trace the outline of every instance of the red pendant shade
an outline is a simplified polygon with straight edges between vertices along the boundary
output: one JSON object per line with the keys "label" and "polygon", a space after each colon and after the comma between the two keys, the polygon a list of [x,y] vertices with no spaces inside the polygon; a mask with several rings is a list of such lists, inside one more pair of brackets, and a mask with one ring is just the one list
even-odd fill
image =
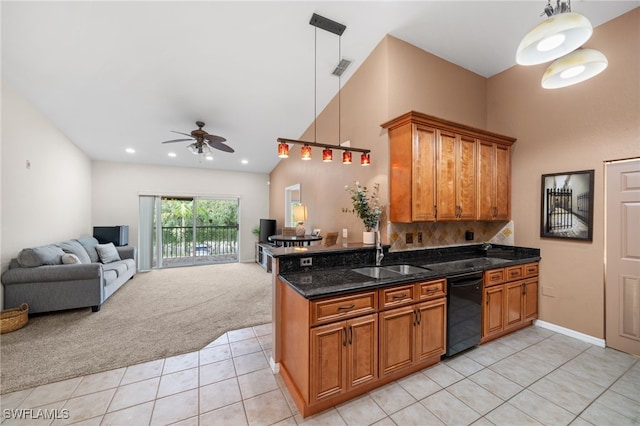
{"label": "red pendant shade", "polygon": [[370,165],[370,157],[369,153],[362,153],[361,156],[361,164],[362,166],[366,166]]}
{"label": "red pendant shade", "polygon": [[289,156],[289,147],[287,143],[286,143],[283,142],[278,144],[278,157],[281,158],[288,158]]}
{"label": "red pendant shade", "polygon": [[352,153],[349,151],[344,151],[342,156],[342,160],[343,164],[351,164],[352,162]]}
{"label": "red pendant shade", "polygon": [[307,145],[303,145],[301,149],[301,159],[304,160],[310,160],[312,157],[312,150],[311,146]]}
{"label": "red pendant shade", "polygon": [[331,162],[332,160],[332,150],[328,148],[324,148],[326,149],[323,149],[323,153],[322,156],[323,162]]}

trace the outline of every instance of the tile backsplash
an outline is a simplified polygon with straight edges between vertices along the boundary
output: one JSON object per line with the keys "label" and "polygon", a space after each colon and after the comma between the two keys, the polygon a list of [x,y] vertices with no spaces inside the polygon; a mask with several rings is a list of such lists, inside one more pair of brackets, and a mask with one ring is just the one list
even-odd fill
{"label": "tile backsplash", "polygon": [[[488,242],[506,245],[514,245],[514,226],[513,221],[503,222],[464,222],[428,222],[404,223],[389,223],[387,240],[391,247],[391,251],[413,250],[417,249]],[[474,236],[473,240],[466,240],[465,235],[468,231],[473,232]]]}

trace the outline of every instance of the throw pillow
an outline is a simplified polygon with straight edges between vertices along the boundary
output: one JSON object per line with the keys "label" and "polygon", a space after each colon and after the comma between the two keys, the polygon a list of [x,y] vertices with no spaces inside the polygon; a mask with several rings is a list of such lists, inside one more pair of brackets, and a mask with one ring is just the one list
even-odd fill
{"label": "throw pillow", "polygon": [[79,258],[79,257],[74,254],[70,253],[65,253],[62,257],[62,263],[65,264],[78,264],[82,263]]}
{"label": "throw pillow", "polygon": [[46,245],[48,246],[43,246],[31,248],[25,248],[18,254],[17,259],[20,264],[24,267],[35,267],[43,265],[54,265],[62,263],[61,256],[64,255],[64,251],[60,248],[53,245]]}
{"label": "throw pillow", "polygon": [[99,257],[102,263],[109,263],[121,260],[118,252],[113,243],[109,243],[105,244],[100,244],[96,245],[96,249]]}

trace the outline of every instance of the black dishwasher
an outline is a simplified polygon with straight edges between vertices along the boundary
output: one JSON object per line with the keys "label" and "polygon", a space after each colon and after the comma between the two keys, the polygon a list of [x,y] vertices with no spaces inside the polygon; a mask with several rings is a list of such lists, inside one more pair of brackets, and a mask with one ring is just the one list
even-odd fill
{"label": "black dishwasher", "polygon": [[450,356],[477,345],[481,340],[482,304],[482,271],[451,276],[447,277],[447,348],[445,356]]}

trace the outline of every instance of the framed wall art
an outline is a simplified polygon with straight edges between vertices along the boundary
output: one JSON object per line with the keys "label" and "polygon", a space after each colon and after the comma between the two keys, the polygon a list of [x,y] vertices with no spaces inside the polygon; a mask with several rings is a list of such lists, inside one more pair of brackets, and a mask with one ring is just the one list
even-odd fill
{"label": "framed wall art", "polygon": [[592,241],[593,227],[593,210],[594,196],[593,192],[594,182],[594,170],[578,171],[542,175],[541,184],[541,209],[540,236],[546,238],[560,238],[576,240]]}

